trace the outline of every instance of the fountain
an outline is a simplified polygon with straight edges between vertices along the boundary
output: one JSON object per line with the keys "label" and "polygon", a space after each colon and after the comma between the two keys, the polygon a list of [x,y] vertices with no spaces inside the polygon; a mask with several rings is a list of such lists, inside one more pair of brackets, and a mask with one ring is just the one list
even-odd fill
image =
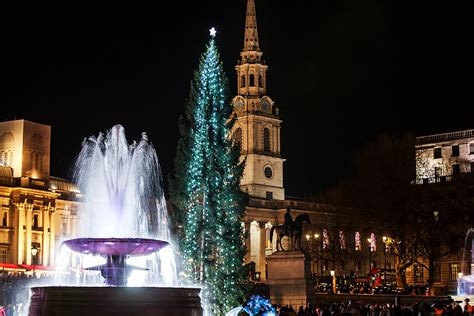
{"label": "fountain", "polygon": [[[474,293],[474,246],[471,234],[474,233],[474,228],[470,228],[467,232],[465,237],[465,241],[463,251],[463,256],[461,264],[461,269],[459,273],[458,282],[458,288],[457,293],[459,295],[473,295]],[[470,255],[470,270],[466,269],[465,264],[466,260],[465,256],[466,252]],[[470,241],[470,244],[467,242]]]}
{"label": "fountain", "polygon": [[[175,262],[172,249],[165,200],[161,185],[161,173],[155,150],[148,141],[146,134],[142,134],[142,139],[129,146],[122,126],[116,125],[105,134],[86,139],[76,162],[74,179],[81,191],[83,202],[81,210],[77,238],[63,241],[56,260],[58,279],[53,286],[31,288],[29,315],[168,315],[199,316],[203,313],[200,302],[200,289],[194,288],[177,287]],[[146,276],[138,282],[140,286],[130,286],[135,272],[144,272]],[[95,264],[85,264],[93,260]]]}

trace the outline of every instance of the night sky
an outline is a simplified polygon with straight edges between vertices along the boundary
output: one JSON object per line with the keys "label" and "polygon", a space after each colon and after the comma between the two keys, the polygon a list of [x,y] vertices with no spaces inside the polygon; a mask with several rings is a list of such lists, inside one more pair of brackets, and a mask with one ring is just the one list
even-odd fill
{"label": "night sky", "polygon": [[[268,94],[276,101],[282,121],[282,155],[286,158],[284,179],[287,195],[302,197],[317,193],[353,171],[351,155],[381,132],[401,133],[406,130],[421,135],[474,128],[474,47],[474,4],[473,0],[439,1],[380,1],[358,0],[296,1],[256,0],[260,45],[269,68]],[[0,120],[25,119],[52,126],[52,175],[69,178],[74,159],[80,150],[83,138],[107,130],[115,124],[122,124],[130,141],[140,137],[141,132],[147,132],[156,149],[165,176],[172,170],[178,136],[177,127],[178,116],[182,113],[192,77],[209,37],[208,29],[213,26],[218,30],[217,41],[225,71],[230,79],[232,97],[235,92],[235,66],[243,45],[246,0],[202,1],[113,1],[108,2],[44,1],[25,2],[13,1],[8,5],[3,4],[0,15],[1,45]]]}

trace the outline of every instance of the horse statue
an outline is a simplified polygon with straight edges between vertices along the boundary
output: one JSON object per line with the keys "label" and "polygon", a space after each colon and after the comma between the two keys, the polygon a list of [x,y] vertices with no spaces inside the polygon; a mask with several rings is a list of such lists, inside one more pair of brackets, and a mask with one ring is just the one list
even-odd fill
{"label": "horse statue", "polygon": [[272,244],[273,234],[275,230],[277,237],[276,242],[276,247],[277,251],[284,251],[283,246],[282,248],[281,240],[284,236],[288,236],[289,238],[293,238],[294,249],[297,250],[297,249],[301,250],[301,239],[303,231],[303,223],[311,224],[311,222],[308,214],[299,214],[295,219],[293,223],[292,231],[286,232],[283,225],[273,226],[270,231],[270,241]]}

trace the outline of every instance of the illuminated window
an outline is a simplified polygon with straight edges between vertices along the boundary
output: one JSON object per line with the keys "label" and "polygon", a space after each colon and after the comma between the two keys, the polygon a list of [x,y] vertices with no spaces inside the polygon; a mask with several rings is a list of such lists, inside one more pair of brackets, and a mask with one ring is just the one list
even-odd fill
{"label": "illuminated window", "polygon": [[375,252],[376,250],[376,237],[374,233],[371,233],[370,238],[370,250],[371,252]]}
{"label": "illuminated window", "polygon": [[329,245],[329,237],[328,233],[326,229],[324,229],[323,232],[323,249],[328,249]]}
{"label": "illuminated window", "polygon": [[459,265],[458,263],[451,263],[450,266],[450,270],[449,274],[450,278],[450,281],[457,281],[458,279],[458,273],[460,272]]}
{"label": "illuminated window", "polygon": [[442,158],[442,155],[441,148],[435,148],[434,151],[434,159]]}
{"label": "illuminated window", "polygon": [[456,145],[452,146],[452,156],[455,157],[459,156],[459,145]]}
{"label": "illuminated window", "polygon": [[361,251],[361,247],[360,234],[361,233],[357,232],[355,234],[355,250],[357,251]]}
{"label": "illuminated window", "polygon": [[343,231],[340,231],[339,234],[339,239],[341,250],[345,250],[346,248],[346,239]]}
{"label": "illuminated window", "polygon": [[423,276],[423,267],[417,264],[415,264],[414,266],[413,264],[414,278],[414,282],[415,284],[424,283]]}
{"label": "illuminated window", "polygon": [[250,75],[249,86],[253,87],[254,85],[255,87],[255,75],[253,74]]}
{"label": "illuminated window", "polygon": [[240,127],[236,129],[234,133],[234,142],[238,145],[239,151],[242,151],[242,130]]}
{"label": "illuminated window", "polygon": [[270,150],[270,132],[268,128],[264,128],[264,150],[265,152],[269,152]]}

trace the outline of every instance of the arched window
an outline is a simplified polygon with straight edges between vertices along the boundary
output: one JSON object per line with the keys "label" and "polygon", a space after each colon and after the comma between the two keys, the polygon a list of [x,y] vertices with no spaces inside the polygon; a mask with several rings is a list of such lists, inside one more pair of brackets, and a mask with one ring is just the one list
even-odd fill
{"label": "arched window", "polygon": [[243,74],[241,77],[241,88],[242,88],[246,86],[246,82],[245,77]]}
{"label": "arched window", "polygon": [[355,251],[361,251],[361,247],[360,234],[359,232],[355,232]]}
{"label": "arched window", "polygon": [[370,245],[370,250],[371,252],[375,252],[376,250],[376,237],[374,233],[371,233],[369,241]]}
{"label": "arched window", "polygon": [[328,249],[330,240],[329,239],[329,235],[326,229],[324,229],[323,232],[323,249]]}
{"label": "arched window", "polygon": [[255,76],[256,75],[252,74],[251,73],[250,78],[249,86],[251,86],[251,87],[255,86]]}
{"label": "arched window", "polygon": [[270,152],[270,132],[268,128],[264,128],[264,136],[263,143],[264,151],[266,152]]}
{"label": "arched window", "polygon": [[234,142],[238,145],[239,151],[242,151],[242,130],[240,127],[236,129],[234,133]]}
{"label": "arched window", "polygon": [[346,248],[346,239],[343,231],[340,231],[339,234],[339,238],[340,246],[341,250],[345,250]]}

